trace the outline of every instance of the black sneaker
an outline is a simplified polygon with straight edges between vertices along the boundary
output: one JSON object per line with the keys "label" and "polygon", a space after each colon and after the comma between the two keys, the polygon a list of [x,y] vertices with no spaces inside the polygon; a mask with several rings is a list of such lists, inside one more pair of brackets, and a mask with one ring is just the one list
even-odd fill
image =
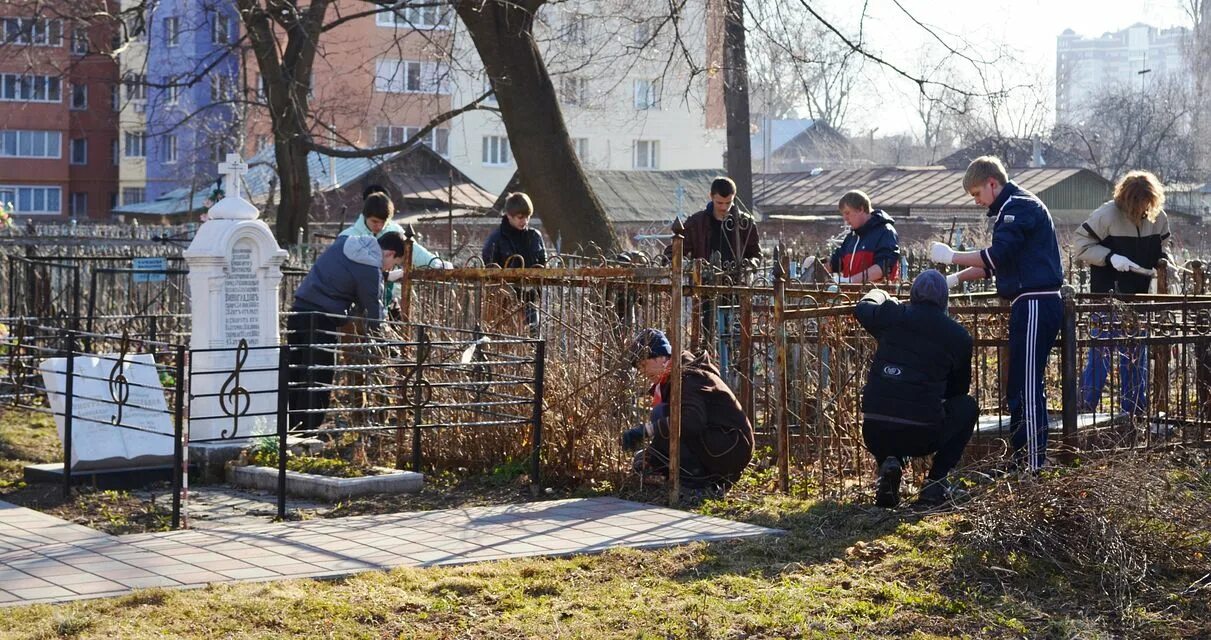
{"label": "black sneaker", "polygon": [[876,494],[876,505],[889,508],[897,506],[900,501],[899,491],[902,477],[902,467],[899,459],[893,456],[884,460],[879,469],[879,476]]}
{"label": "black sneaker", "polygon": [[917,498],[916,503],[925,506],[938,506],[944,504],[950,497],[950,486],[948,481],[944,478],[938,480],[928,481],[920,491]]}

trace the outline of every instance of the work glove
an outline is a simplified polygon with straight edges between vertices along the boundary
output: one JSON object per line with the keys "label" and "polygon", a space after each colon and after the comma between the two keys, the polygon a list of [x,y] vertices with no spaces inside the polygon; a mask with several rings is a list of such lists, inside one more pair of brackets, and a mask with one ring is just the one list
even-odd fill
{"label": "work glove", "polygon": [[960,284],[958,273],[951,273],[946,276],[946,281],[948,289],[952,289],[956,287]]}
{"label": "work glove", "polygon": [[929,254],[931,261],[941,264],[952,264],[955,252],[948,245],[936,241],[930,244]]}
{"label": "work glove", "polygon": [[388,273],[387,280],[391,282],[396,282],[402,279],[405,271],[401,268],[397,268],[392,270]]}
{"label": "work glove", "polygon": [[642,425],[640,425],[624,431],[621,436],[621,444],[623,449],[627,451],[636,451],[644,440],[646,428]]}
{"label": "work glove", "polygon": [[1133,269],[1142,269],[1142,267],[1128,258],[1118,254],[1112,254],[1109,260],[1113,268],[1121,272],[1127,272]]}
{"label": "work glove", "polygon": [[853,282],[852,277],[843,276],[838,273],[833,273],[832,276],[834,282],[838,284],[845,284]]}

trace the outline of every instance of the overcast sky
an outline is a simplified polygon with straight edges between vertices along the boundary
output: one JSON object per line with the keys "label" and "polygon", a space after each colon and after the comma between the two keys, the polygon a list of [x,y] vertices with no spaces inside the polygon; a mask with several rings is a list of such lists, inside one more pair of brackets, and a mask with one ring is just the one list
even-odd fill
{"label": "overcast sky", "polygon": [[[1181,0],[899,0],[902,6],[949,41],[956,43],[966,40],[982,52],[992,52],[1004,42],[1018,50],[1024,79],[1043,72],[1049,93],[1054,98],[1056,36],[1069,27],[1082,36],[1095,37],[1109,31],[1117,31],[1138,22],[1161,28],[1189,23]],[[892,0],[869,0],[865,39],[886,58],[908,70],[913,69],[920,55],[919,51],[933,39],[930,35],[912,23]],[[850,128],[852,134],[878,126],[878,135],[908,130],[914,126],[916,117],[912,110],[913,102],[904,96],[913,94],[911,87],[877,87],[883,108],[859,109]],[[828,0],[810,3],[829,18],[851,29],[855,27],[861,5],[860,0]],[[874,76],[871,83],[882,84],[892,82],[885,77]]]}

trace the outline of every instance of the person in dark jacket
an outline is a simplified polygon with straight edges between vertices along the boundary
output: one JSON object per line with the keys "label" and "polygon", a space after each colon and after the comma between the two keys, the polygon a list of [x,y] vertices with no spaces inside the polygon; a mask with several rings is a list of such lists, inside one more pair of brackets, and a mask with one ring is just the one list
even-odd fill
{"label": "person in dark jacket", "polygon": [[[1097,293],[1136,294],[1149,292],[1152,279],[1145,270],[1155,270],[1163,259],[1168,261],[1169,226],[1167,216],[1163,209],[1165,198],[1163,187],[1155,175],[1145,171],[1131,171],[1115,185],[1113,199],[1100,207],[1076,230],[1074,245],[1077,259],[1090,265],[1090,292]],[[1147,347],[1142,344],[1119,345],[1122,410],[1133,415],[1141,415],[1147,411]],[[1081,379],[1081,411],[1096,411],[1110,367],[1110,354],[1108,348],[1094,348],[1089,351],[1089,358]],[[1093,328],[1101,337],[1112,338],[1121,337],[1121,331],[1112,330],[1103,335]],[[1118,321],[1112,316],[1108,319],[1112,325]]]}
{"label": "person in dark jacket", "polygon": [[336,362],[335,349],[329,346],[338,341],[336,331],[347,322],[353,306],[359,307],[372,330],[376,329],[384,318],[382,273],[399,265],[405,250],[403,238],[396,232],[387,232],[377,238],[370,236],[340,236],[319,257],[296,291],[291,315],[287,320],[290,368],[290,429],[316,430],[323,422],[335,373],[332,369]]}
{"label": "person in dark jacket", "polygon": [[868,196],[862,191],[855,190],[844,194],[839,203],[839,210],[851,230],[830,258],[828,268],[835,281],[841,283],[860,283],[899,279],[900,255],[897,232],[894,227],[894,220],[882,210],[872,210],[872,204]]}
{"label": "person in dark jacket", "polygon": [[[728,271],[734,271],[739,261],[755,261],[761,258],[760,238],[755,220],[750,214],[741,212],[735,203],[737,189],[734,181],[724,176],[713,180],[710,190],[710,200],[704,210],[691,215],[685,223],[684,256],[691,259],[714,260],[714,255],[718,254],[719,265]],[[673,246],[668,245],[663,254],[671,259]]]}
{"label": "person in dark jacket", "polygon": [[[682,397],[681,404],[680,480],[689,487],[719,486],[726,488],[738,480],[753,457],[754,436],[751,424],[733,393],[721,379],[718,370],[705,354],[697,357],[687,351],[681,354]],[[672,360],[671,346],[664,333],[655,329],[644,329],[632,343],[633,364],[651,384],[652,408],[649,422],[625,431],[622,435],[623,449],[635,451],[646,438],[652,441],[635,458],[636,469],[668,475],[670,373]]]}
{"label": "person in dark jacket", "polygon": [[1011,302],[1009,329],[1009,374],[1007,380],[1007,399],[1011,414],[1012,442],[1016,461],[1030,471],[1039,470],[1045,463],[1049,424],[1044,383],[1044,373],[1051,350],[1057,339],[1062,319],[1060,288],[1063,283],[1062,265],[1053,221],[1045,205],[1034,195],[1009,180],[1003,164],[996,157],[984,156],[971,161],[962,184],[978,205],[988,207],[987,216],[995,219],[991,246],[979,251],[956,252],[944,243],[934,241],[929,250],[933,262],[969,267],[947,278],[948,285],[995,276],[998,296]]}
{"label": "person in dark jacket", "polygon": [[510,193],[506,198],[500,226],[487,239],[482,250],[482,259],[485,265],[495,265],[505,268],[527,268],[544,266],[547,258],[541,232],[528,226],[534,211],[532,200],[523,192]]}
{"label": "person in dark jacket", "polygon": [[909,304],[903,304],[880,289],[873,289],[860,300],[854,312],[858,322],[879,342],[862,395],[864,442],[880,467],[876,503],[889,508],[898,505],[904,457],[934,454],[933,463],[917,501],[924,504],[941,504],[949,495],[948,473],[956,466],[973,432],[978,416],[978,404],[969,394],[973,342],[969,332],[947,315],[947,283],[940,272],[930,269],[917,276],[912,285]]}

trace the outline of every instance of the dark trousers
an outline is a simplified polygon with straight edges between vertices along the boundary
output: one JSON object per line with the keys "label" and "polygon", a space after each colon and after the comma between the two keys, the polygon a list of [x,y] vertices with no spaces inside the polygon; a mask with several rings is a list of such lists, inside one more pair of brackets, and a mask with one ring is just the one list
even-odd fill
{"label": "dark trousers", "polygon": [[296,312],[287,321],[289,352],[289,429],[315,430],[323,423],[330,400],[330,388],[335,376],[336,353],[334,344],[338,341],[335,333],[344,321],[317,313]]}
{"label": "dark trousers", "polygon": [[1011,442],[1016,460],[1031,471],[1041,468],[1045,462],[1049,425],[1044,383],[1044,376],[1050,352],[1056,341],[1062,321],[1063,311],[1061,297],[1053,295],[1023,295],[1012,303],[1009,326],[1009,370],[1006,395],[1011,415]]}
{"label": "dark trousers", "polygon": [[863,438],[867,448],[875,457],[877,465],[889,457],[902,458],[935,454],[928,478],[934,480],[944,478],[958,463],[967,444],[973,434],[979,411],[976,401],[971,396],[963,395],[944,400],[945,419],[940,425],[912,425],[867,418],[863,423]]}

